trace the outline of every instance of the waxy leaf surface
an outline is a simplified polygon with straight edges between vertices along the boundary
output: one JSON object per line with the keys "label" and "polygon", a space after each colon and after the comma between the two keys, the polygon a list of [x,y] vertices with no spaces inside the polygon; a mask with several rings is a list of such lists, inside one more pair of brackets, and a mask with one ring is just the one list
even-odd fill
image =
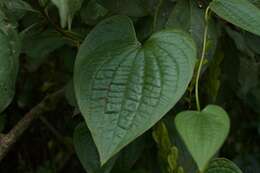
{"label": "waxy leaf surface", "polygon": [[260,35],[260,9],[258,8],[247,0],[213,0],[210,4],[210,9],[216,13],[217,15],[231,23],[241,28],[257,35]]}
{"label": "waxy leaf surface", "polygon": [[195,42],[186,34],[180,31],[174,30],[166,30],[153,34],[143,45],[137,40],[132,21],[128,17],[122,16],[114,16],[103,21],[93,29],[81,46],[75,64],[74,81],[76,97],[80,110],[83,115],[92,135],[99,152],[102,165],[124,147],[151,127],[165,115],[176,103],[183,95],[192,77],[196,58]]}

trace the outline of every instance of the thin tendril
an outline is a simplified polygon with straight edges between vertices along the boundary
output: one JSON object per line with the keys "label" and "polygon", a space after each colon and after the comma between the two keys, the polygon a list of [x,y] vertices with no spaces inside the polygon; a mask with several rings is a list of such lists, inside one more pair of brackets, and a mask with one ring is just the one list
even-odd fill
{"label": "thin tendril", "polygon": [[209,12],[209,7],[207,7],[205,14],[205,27],[204,32],[203,45],[202,54],[201,56],[199,65],[196,78],[195,90],[195,94],[196,100],[197,110],[199,111],[201,110],[200,106],[199,95],[199,83],[200,75],[201,71],[205,56],[206,51],[206,47],[208,31]]}

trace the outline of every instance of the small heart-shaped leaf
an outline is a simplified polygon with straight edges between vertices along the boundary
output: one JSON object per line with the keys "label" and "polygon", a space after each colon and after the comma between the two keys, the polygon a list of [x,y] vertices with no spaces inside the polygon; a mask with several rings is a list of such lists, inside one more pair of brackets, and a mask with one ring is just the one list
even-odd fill
{"label": "small heart-shaped leaf", "polygon": [[242,173],[242,172],[238,166],[236,165],[231,161],[227,159],[223,158],[218,158],[213,160],[209,163],[209,165],[207,169],[206,169],[205,173]]}
{"label": "small heart-shaped leaf", "polygon": [[75,64],[74,79],[75,91],[77,100],[80,110],[84,117],[99,151],[102,164],[124,147],[151,127],[165,115],[176,103],[183,95],[192,77],[196,58],[196,51],[195,44],[188,34],[175,30],[165,30],[154,34],[143,45],[137,40],[132,21],[128,17],[122,16],[115,16],[105,20],[95,27],[81,46]]}
{"label": "small heart-shaped leaf", "polygon": [[207,165],[209,161],[218,150],[221,146],[225,140],[228,134],[230,125],[228,114],[221,107],[214,105],[208,105],[204,110],[200,112],[196,111],[188,111],[182,112],[178,114],[175,120],[176,127],[193,158],[199,167],[200,171],[204,170]]}

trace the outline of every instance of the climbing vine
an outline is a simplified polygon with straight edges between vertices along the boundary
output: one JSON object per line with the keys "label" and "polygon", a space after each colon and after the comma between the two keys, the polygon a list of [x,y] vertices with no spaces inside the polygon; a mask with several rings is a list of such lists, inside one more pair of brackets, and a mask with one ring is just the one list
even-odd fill
{"label": "climbing vine", "polygon": [[[237,129],[245,125],[237,119],[242,119],[259,131],[259,120],[260,87],[259,83],[260,31],[260,2],[256,0],[208,0],[202,1],[190,0],[20,0],[0,0],[0,133],[0,161],[4,166],[0,168],[1,172],[67,172],[66,166],[71,164],[71,170],[83,170],[89,173],[129,172],[196,173],[240,173],[246,169],[233,153],[242,153],[242,147],[251,152],[259,152],[260,148],[256,140],[251,144],[256,146],[249,149],[238,137]],[[36,133],[44,135],[40,140],[47,148],[42,151],[36,147],[41,152],[47,152],[51,155],[39,156],[39,163],[33,163],[31,169],[27,167],[22,153],[17,168],[7,168],[13,153],[20,153],[20,141],[32,139]],[[31,142],[24,142],[26,148],[33,148]],[[254,116],[247,118],[242,116],[250,114]],[[43,124],[39,128],[37,122]],[[58,149],[61,144],[64,149]],[[53,135],[48,135],[44,130]]]}

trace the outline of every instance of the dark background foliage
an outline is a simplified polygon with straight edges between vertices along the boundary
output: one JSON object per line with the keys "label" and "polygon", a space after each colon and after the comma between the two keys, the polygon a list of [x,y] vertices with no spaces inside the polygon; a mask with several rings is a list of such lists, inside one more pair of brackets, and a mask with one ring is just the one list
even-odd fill
{"label": "dark background foliage", "polygon": [[[19,31],[23,33],[22,53],[20,57],[20,67],[14,101],[0,117],[0,132],[6,133],[34,106],[43,99],[45,95],[66,86],[66,98],[58,103],[53,110],[46,113],[33,122],[31,126],[18,141],[0,164],[0,173],[56,173],[85,172],[73,148],[73,135],[75,127],[83,120],[78,111],[73,94],[71,81],[73,70],[73,66],[78,46],[92,28],[101,20],[115,14],[122,14],[130,16],[134,22],[139,40],[144,41],[155,31],[172,26],[186,30],[191,33],[200,49],[204,26],[203,22],[191,17],[202,15],[209,1],[201,0],[196,1],[186,0],[190,10],[177,10],[183,8],[177,0],[135,0],[131,1],[123,0],[98,0],[84,1],[80,10],[76,13],[70,30],[60,28],[60,21],[58,12],[55,6],[47,0],[26,0],[32,9],[27,6],[5,6],[0,3],[1,9],[9,15],[8,20],[14,25],[18,26]],[[231,118],[231,131],[224,145],[218,154],[219,157],[226,157],[233,161],[246,173],[260,173],[260,37],[253,35],[234,26],[220,19],[213,15],[213,22],[210,26],[209,43],[207,51],[207,58],[200,85],[202,106],[212,103],[224,106]],[[160,148],[153,138],[152,134],[158,127],[154,127],[122,151],[113,168],[111,173],[123,172],[144,173],[161,172],[163,163],[162,159],[158,155]],[[196,107],[194,95],[193,82],[182,99],[162,120],[166,125],[171,142],[179,149],[179,157],[178,161],[188,173],[194,171],[194,164],[174,128],[174,116],[183,109],[192,109]],[[260,6],[260,0],[250,0],[256,5]]]}

